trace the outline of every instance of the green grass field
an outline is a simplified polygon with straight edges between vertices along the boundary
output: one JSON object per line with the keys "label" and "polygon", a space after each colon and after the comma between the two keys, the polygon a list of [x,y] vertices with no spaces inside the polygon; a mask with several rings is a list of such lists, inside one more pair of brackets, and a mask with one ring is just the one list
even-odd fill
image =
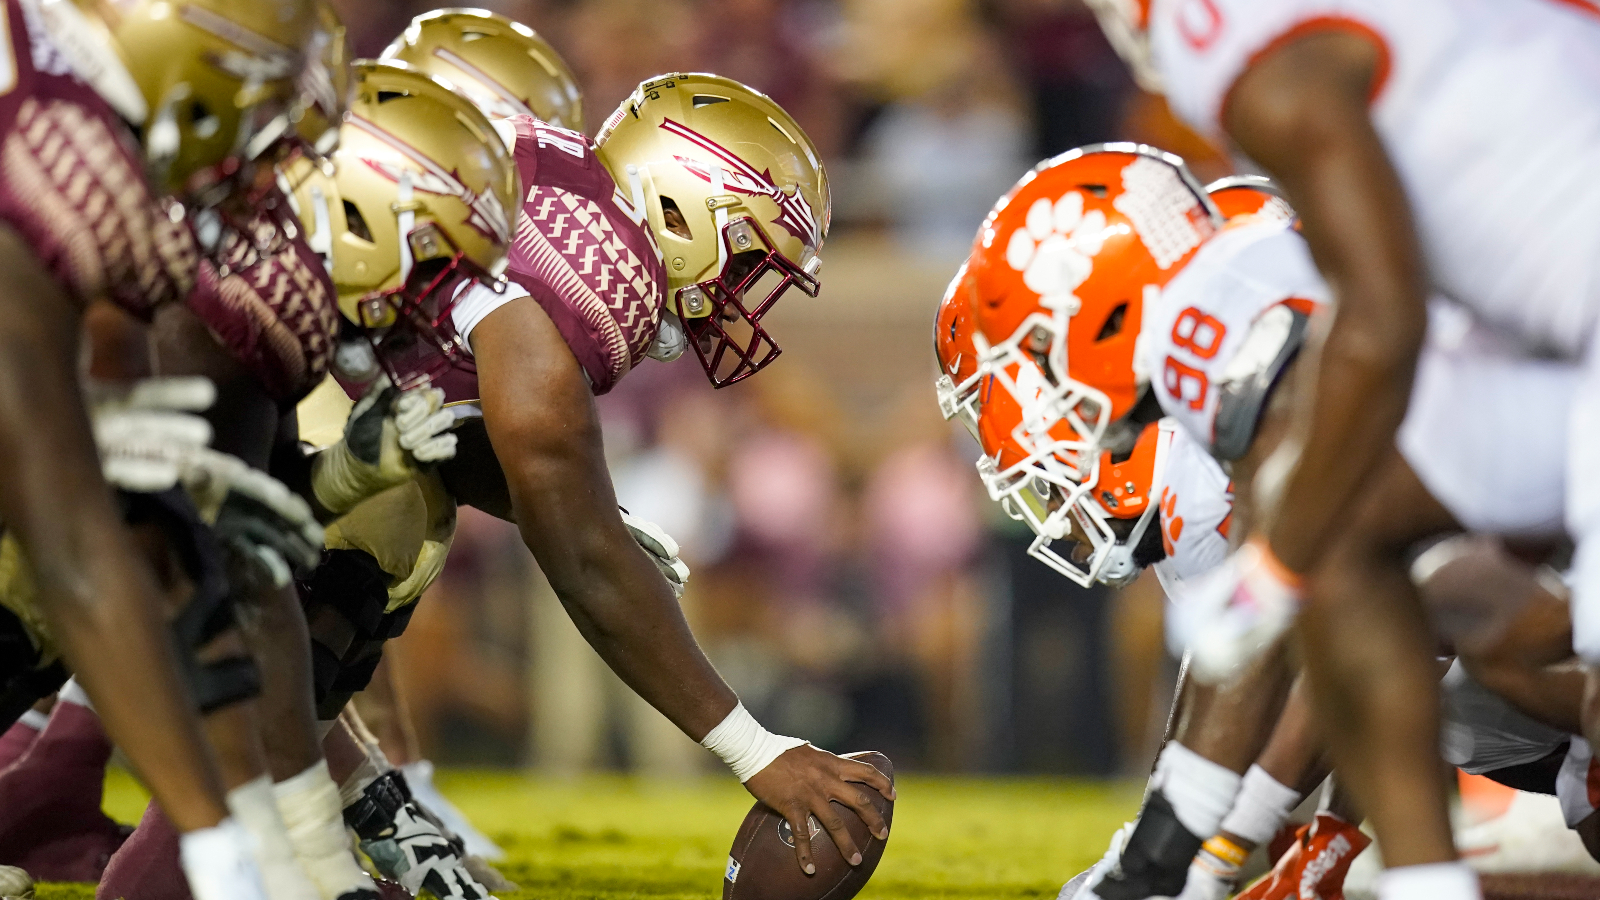
{"label": "green grass field", "polygon": [[[500,895],[500,900],[566,900],[580,898],[707,898],[720,896],[720,879],[734,831],[752,801],[731,778],[669,784],[609,776],[558,782],[505,773],[441,772],[438,783],[470,817],[506,848],[510,857],[501,868],[522,890]],[[1140,786],[1036,779],[952,779],[908,776],[902,780],[890,842],[882,863],[862,898],[1051,898],[1064,880],[1099,858],[1113,830],[1136,811]],[[136,783],[114,772],[108,783],[106,809],[120,821],[136,822],[145,798]],[[38,900],[92,900],[91,886],[41,885]]]}

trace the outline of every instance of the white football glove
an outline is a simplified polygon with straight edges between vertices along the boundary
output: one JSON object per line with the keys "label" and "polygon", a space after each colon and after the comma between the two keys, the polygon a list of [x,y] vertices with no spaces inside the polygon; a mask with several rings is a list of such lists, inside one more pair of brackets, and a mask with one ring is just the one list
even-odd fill
{"label": "white football glove", "polygon": [[682,598],[690,573],[688,566],[679,558],[680,548],[677,542],[655,523],[630,514],[627,510],[619,508],[624,523],[639,546],[644,549],[668,583],[677,598]]}
{"label": "white football glove", "polygon": [[1191,670],[1202,683],[1222,683],[1238,673],[1288,630],[1300,610],[1302,595],[1300,578],[1279,562],[1262,537],[1253,537],[1217,567],[1194,579],[1183,595],[1183,605],[1189,608],[1179,612],[1179,619],[1186,621]]}
{"label": "white football glove", "polygon": [[185,460],[208,445],[212,437],[211,425],[197,413],[209,408],[215,400],[215,387],[204,377],[144,379],[126,391],[105,386],[91,387],[90,413],[92,425],[105,479],[116,488],[143,493],[163,491],[178,485]]}
{"label": "white football glove", "polygon": [[308,503],[275,478],[230,455],[205,448],[192,453],[183,470],[182,482],[205,520],[211,523],[218,537],[226,547],[255,567],[260,578],[277,589],[286,586],[296,571],[307,572],[319,563],[325,536]]}
{"label": "white football glove", "polygon": [[329,511],[340,515],[366,499],[411,479],[422,466],[454,457],[457,439],[450,430],[455,421],[453,414],[443,409],[444,391],[426,385],[403,392],[394,387],[387,376],[380,376],[353,408],[346,423],[344,439],[318,454],[312,468],[312,487],[318,502]]}

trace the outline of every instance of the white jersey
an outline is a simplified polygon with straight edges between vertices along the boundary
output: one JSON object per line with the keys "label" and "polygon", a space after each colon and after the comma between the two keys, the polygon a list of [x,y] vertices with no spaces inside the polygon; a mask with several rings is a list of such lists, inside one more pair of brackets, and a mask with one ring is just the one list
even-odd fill
{"label": "white jersey", "polygon": [[1183,581],[1202,574],[1222,562],[1229,550],[1228,539],[1233,500],[1231,479],[1204,447],[1195,441],[1170,417],[1160,421],[1161,437],[1165,443],[1164,464],[1152,489],[1159,502],[1161,536],[1166,558],[1155,565],[1158,577],[1170,598],[1177,599]]}
{"label": "white jersey", "polygon": [[1569,452],[1569,410],[1579,389],[1580,372],[1575,366],[1557,361],[1526,358],[1497,332],[1475,323],[1463,309],[1437,299],[1429,303],[1429,330],[1418,364],[1407,414],[1395,443],[1424,486],[1469,531],[1502,535],[1545,537],[1562,533],[1567,499],[1567,456]]}
{"label": "white jersey", "polygon": [[1539,761],[1566,747],[1573,736],[1536,721],[1523,714],[1498,695],[1485,688],[1469,675],[1458,660],[1453,663],[1441,682],[1441,756],[1447,762],[1471,774],[1481,774]]}
{"label": "white jersey", "polygon": [[1306,311],[1327,301],[1330,293],[1299,234],[1285,221],[1260,221],[1229,227],[1198,250],[1188,265],[1144,308],[1135,365],[1148,374],[1164,413],[1178,421],[1188,435],[1208,450],[1212,445],[1219,393],[1214,387],[1237,355],[1253,325],[1267,309],[1287,302]]}
{"label": "white jersey", "polygon": [[1221,137],[1221,115],[1232,87],[1254,59],[1306,30],[1335,28],[1367,35],[1385,51],[1372,104],[1373,121],[1411,202],[1436,289],[1529,345],[1576,357],[1600,317],[1600,141],[1600,17],[1591,8],[1550,0],[1153,0],[1150,16],[1150,46],[1173,110],[1208,136]]}

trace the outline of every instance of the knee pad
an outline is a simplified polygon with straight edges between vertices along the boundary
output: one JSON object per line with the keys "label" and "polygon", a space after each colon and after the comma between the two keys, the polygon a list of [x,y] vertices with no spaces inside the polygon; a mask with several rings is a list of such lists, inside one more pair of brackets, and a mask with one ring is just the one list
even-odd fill
{"label": "knee pad", "polygon": [[234,656],[211,662],[200,662],[200,650],[235,625],[233,601],[226,573],[223,550],[210,529],[203,523],[186,494],[177,488],[157,493],[120,492],[125,518],[130,524],[153,523],[160,527],[177,559],[194,586],[194,592],[170,625],[179,665],[193,699],[202,714],[257,696],[260,692],[260,674],[254,660],[248,656]]}
{"label": "knee pad", "polygon": [[336,549],[324,551],[322,560],[316,570],[299,584],[302,602],[309,614],[315,607],[329,607],[343,615],[361,636],[372,636],[382,623],[388,606],[388,588],[391,578],[370,554],[360,550]]}

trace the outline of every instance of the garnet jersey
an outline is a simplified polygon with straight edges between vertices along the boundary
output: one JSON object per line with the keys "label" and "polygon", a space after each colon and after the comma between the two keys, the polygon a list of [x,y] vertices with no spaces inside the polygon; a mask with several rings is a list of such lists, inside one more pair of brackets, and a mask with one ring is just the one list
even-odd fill
{"label": "garnet jersey", "polygon": [[[451,314],[456,330],[464,340],[483,317],[511,300],[531,295],[555,324],[583,370],[595,394],[604,394],[643,357],[654,339],[666,294],[666,277],[661,255],[643,209],[638,209],[625,197],[584,136],[523,115],[508,120],[515,128],[514,155],[527,196],[517,218],[507,275],[512,284],[502,294],[480,285],[468,288]],[[478,399],[476,378],[449,376],[437,380],[451,403]]]}
{"label": "garnet jersey", "polygon": [[1158,295],[1145,302],[1135,366],[1148,374],[1164,412],[1173,418],[1204,448],[1212,448],[1221,385],[1251,332],[1269,309],[1286,303],[1305,311],[1327,300],[1328,291],[1303,240],[1287,221],[1260,220],[1229,227],[1209,241]]}
{"label": "garnet jersey", "polygon": [[76,77],[48,34],[33,0],[0,0],[0,221],[15,231],[61,286],[81,303],[101,296],[144,318],[159,304],[183,299],[193,282],[198,253],[181,217],[175,222],[149,188],[134,137],[115,111],[92,89]]}
{"label": "garnet jersey", "polygon": [[295,403],[318,385],[328,371],[339,321],[335,290],[321,257],[307,245],[290,209],[288,198],[276,187],[253,205],[253,218],[233,228],[224,228],[199,266],[199,277],[186,302],[223,346],[259,381],[270,396],[283,403]]}
{"label": "garnet jersey", "polygon": [[1436,288],[1527,343],[1571,357],[1578,355],[1600,316],[1600,185],[1593,177],[1600,168],[1600,18],[1588,5],[1548,0],[1154,0],[1150,15],[1151,48],[1175,113],[1208,135],[1222,135],[1221,118],[1232,87],[1255,59],[1279,43],[1311,30],[1336,28],[1368,37],[1384,51],[1372,102],[1372,119],[1406,190]]}

